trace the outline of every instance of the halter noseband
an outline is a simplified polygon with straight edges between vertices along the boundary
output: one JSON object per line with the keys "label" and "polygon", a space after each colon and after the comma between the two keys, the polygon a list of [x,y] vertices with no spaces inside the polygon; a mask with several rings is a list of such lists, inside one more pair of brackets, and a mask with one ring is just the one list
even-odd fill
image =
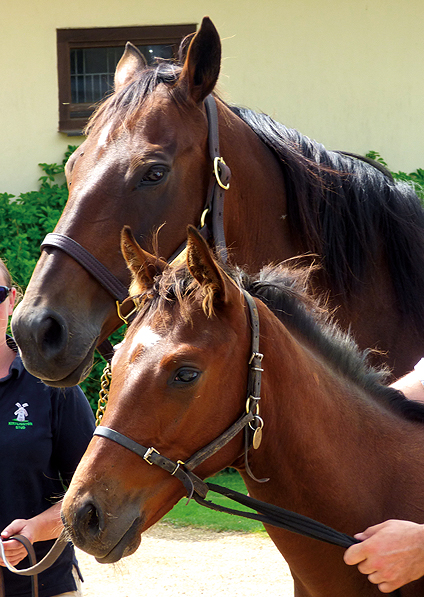
{"label": "halter noseband", "polygon": [[[249,365],[246,410],[232,426],[214,440],[199,450],[186,461],[173,461],[162,455],[153,447],[147,448],[113,429],[103,426],[97,426],[93,434],[113,441],[135,453],[149,464],[158,466],[177,478],[184,484],[189,500],[195,492],[202,497],[206,497],[208,489],[207,485],[191,471],[213,455],[232,440],[243,428],[245,432],[245,462],[246,470],[253,479],[260,482],[268,481],[265,479],[256,479],[251,470],[248,463],[248,451],[251,445],[257,450],[261,442],[262,435],[263,421],[259,416],[259,407],[262,369],[261,364],[263,356],[259,351],[259,318],[256,303],[249,293],[242,291],[249,309],[252,332],[251,333],[251,356],[249,360]],[[253,431],[253,440],[249,431]]]}

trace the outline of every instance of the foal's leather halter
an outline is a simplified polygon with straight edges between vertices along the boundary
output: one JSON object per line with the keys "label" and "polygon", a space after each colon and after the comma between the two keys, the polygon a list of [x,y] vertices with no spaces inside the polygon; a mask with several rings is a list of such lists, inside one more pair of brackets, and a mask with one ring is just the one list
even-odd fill
{"label": "foal's leather halter", "polygon": [[[258,448],[261,440],[263,421],[259,416],[259,407],[262,369],[261,364],[263,356],[259,351],[259,318],[256,303],[249,293],[242,290],[249,310],[251,325],[251,355],[249,363],[246,410],[233,425],[217,438],[198,451],[183,463],[180,459],[176,462],[162,455],[153,447],[148,448],[134,441],[122,434],[110,428],[101,425],[96,427],[94,435],[104,437],[117,443],[135,453],[149,464],[158,466],[177,478],[184,484],[189,500],[195,492],[202,498],[206,497],[209,487],[191,471],[217,452],[234,438],[240,431],[245,430],[245,464],[248,474],[257,481],[263,482],[268,479],[256,479],[250,469],[248,462],[248,451],[252,443],[254,448]],[[249,430],[253,432],[252,440]]]}
{"label": "foal's leather halter", "polygon": [[[223,220],[225,191],[228,190],[231,176],[231,171],[220,155],[218,119],[216,103],[214,96],[210,95],[204,100],[208,122],[208,139],[209,153],[213,166],[208,192],[199,228],[202,235],[208,239],[212,239],[221,258],[225,262],[227,258],[227,253]],[[41,245],[41,250],[50,247],[58,248],[68,254],[90,273],[117,302],[118,315],[127,324],[129,315],[123,316],[120,309],[120,305],[128,296],[128,290],[117,277],[113,274],[96,258],[85,248],[69,236],[53,232],[47,234]],[[184,248],[186,244],[185,241],[167,261],[172,261]]]}

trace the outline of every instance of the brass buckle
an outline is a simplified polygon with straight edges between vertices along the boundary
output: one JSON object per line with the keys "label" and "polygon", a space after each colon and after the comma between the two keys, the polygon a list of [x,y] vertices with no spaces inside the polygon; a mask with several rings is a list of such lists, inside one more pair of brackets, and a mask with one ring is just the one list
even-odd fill
{"label": "brass buckle", "polygon": [[129,325],[128,318],[130,318],[137,311],[138,307],[138,305],[135,299],[132,299],[134,303],[134,307],[132,311],[125,316],[123,315],[121,311],[121,307],[123,303],[120,303],[117,299],[116,303],[117,313],[120,319],[127,325]]}
{"label": "brass buckle", "polygon": [[222,162],[222,164],[227,165],[226,164],[223,158],[218,156],[214,158],[214,171],[215,177],[219,186],[225,190],[228,190],[230,186],[230,183],[224,184],[221,179],[220,177],[219,166]]}
{"label": "brass buckle", "polygon": [[[253,417],[259,415],[259,402],[261,399],[261,397],[256,397],[252,395],[251,395],[247,398],[246,405],[246,412],[247,414],[252,413]],[[251,401],[256,401],[255,407],[256,411],[254,414],[252,410],[251,412]]]}
{"label": "brass buckle", "polygon": [[202,213],[200,222],[200,226],[202,229],[205,225],[205,223],[206,217],[209,211],[209,207],[207,207]]}
{"label": "brass buckle", "polygon": [[180,467],[180,466],[184,466],[186,464],[183,461],[179,460],[178,460],[175,468],[171,474],[173,476],[175,475]]}
{"label": "brass buckle", "polygon": [[154,453],[158,454],[156,455],[160,455],[160,454],[155,448],[151,447],[147,449],[147,450],[143,457],[143,458],[149,465],[153,465],[154,463],[149,460],[149,457]]}

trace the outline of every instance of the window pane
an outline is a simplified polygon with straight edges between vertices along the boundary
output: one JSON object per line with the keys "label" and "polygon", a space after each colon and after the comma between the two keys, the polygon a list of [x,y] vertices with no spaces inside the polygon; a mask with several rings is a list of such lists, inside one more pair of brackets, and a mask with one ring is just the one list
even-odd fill
{"label": "window pane", "polygon": [[[71,76],[71,100],[73,104],[84,103],[95,103],[101,100],[113,87],[113,79],[116,66],[122,56],[124,49],[123,47],[111,47],[107,48],[92,48],[70,49]],[[138,47],[150,65],[156,57],[168,59],[173,57],[172,47],[168,45],[147,45]]]}
{"label": "window pane", "polygon": [[137,46],[142,53],[145,57],[148,64],[152,64],[157,56],[158,58],[171,59],[173,55],[172,47],[168,45],[145,45],[143,46]]}

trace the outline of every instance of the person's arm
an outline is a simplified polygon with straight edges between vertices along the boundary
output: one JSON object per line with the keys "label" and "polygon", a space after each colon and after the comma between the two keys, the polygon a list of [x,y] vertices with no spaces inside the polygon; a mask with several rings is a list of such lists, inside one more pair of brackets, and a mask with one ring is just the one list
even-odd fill
{"label": "person's arm", "polygon": [[[363,542],[350,547],[344,554],[344,559],[347,565],[358,565],[359,571],[368,576],[370,582],[377,584],[381,592],[389,593],[412,581],[424,576],[424,525],[402,520],[390,520],[378,525],[370,527],[354,537]],[[412,371],[392,384],[390,386],[403,392],[408,399],[417,401],[424,402],[424,359],[421,359]]]}
{"label": "person's arm", "polygon": [[[30,519],[16,519],[9,524],[1,533],[1,538],[4,543],[4,548],[6,556],[10,564],[16,566],[27,554],[25,547],[19,542],[15,540],[7,540],[12,536],[16,534],[22,534],[32,543],[39,541],[43,541],[57,538],[60,534],[63,528],[63,524],[60,516],[61,502],[59,502],[38,515]],[[0,557],[0,567],[5,565]]]}
{"label": "person's arm", "polygon": [[344,555],[344,561],[349,565],[357,565],[360,572],[367,575],[370,582],[377,585],[382,593],[389,593],[412,581],[424,576],[424,525],[402,520],[390,520],[370,528],[354,536],[362,542],[347,549]]}
{"label": "person's arm", "polygon": [[414,370],[409,373],[403,377],[391,384],[390,386],[403,392],[408,399],[417,401],[424,402],[424,387],[420,379],[418,372]]}

